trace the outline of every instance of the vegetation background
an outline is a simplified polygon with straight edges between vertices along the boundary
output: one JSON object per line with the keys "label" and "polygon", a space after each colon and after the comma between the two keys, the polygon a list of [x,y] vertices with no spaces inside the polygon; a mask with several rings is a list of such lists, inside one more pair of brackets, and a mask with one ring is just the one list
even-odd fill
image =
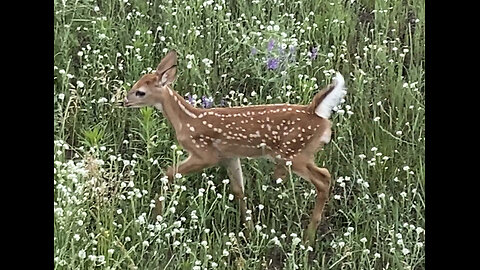
{"label": "vegetation background", "polygon": [[[262,1],[214,0],[156,1],[126,0],[54,0],[54,134],[54,269],[413,269],[425,269],[424,230],[425,124],[424,120],[425,4],[423,0],[295,1],[272,0]],[[246,182],[247,205],[252,212],[255,227],[248,240],[240,223],[237,205],[230,194],[227,175],[224,168],[212,168],[200,173],[180,177],[161,198],[166,210],[161,219],[154,220],[149,216],[157,193],[166,190],[164,168],[185,158],[186,154],[176,143],[173,131],[162,114],[151,108],[127,110],[118,105],[132,85],[143,74],[153,71],[169,49],[176,49],[179,55],[177,80],[173,88],[197,106],[232,106],[273,103],[309,103],[314,94],[331,81],[335,71],[340,71],[346,79],[348,94],[332,118],[334,125],[332,142],[317,156],[317,164],[329,169],[333,177],[333,185],[316,241],[312,246],[305,246],[301,240],[314,203],[315,192],[312,185],[292,174],[285,182],[272,179],[272,164],[266,160],[243,159],[243,166]]]}

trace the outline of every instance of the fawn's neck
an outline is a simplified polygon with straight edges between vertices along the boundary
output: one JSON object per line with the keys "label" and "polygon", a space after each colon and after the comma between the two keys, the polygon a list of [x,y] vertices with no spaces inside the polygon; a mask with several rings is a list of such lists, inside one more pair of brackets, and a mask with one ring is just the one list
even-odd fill
{"label": "fawn's neck", "polygon": [[154,106],[158,109],[161,110],[164,115],[172,125],[178,135],[185,126],[185,123],[191,121],[191,119],[196,118],[199,113],[199,109],[196,108],[191,105],[181,96],[176,92],[169,87],[167,89],[163,95],[162,101]]}

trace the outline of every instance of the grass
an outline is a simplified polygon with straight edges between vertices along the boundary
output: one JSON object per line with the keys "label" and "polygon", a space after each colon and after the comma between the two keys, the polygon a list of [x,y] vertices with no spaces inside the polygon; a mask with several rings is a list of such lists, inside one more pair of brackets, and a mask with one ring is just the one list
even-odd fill
{"label": "grass", "polygon": [[[425,61],[424,32],[425,6],[422,0],[386,1],[204,1],[56,0],[55,4],[54,83],[54,169],[54,269],[424,269],[425,179],[424,65]],[[212,97],[215,107],[286,102],[306,104],[339,71],[345,76],[348,93],[345,100],[331,118],[334,126],[332,140],[317,156],[317,163],[332,173],[333,185],[315,243],[309,248],[301,242],[316,196],[312,185],[294,175],[282,182],[272,179],[273,165],[266,160],[242,159],[248,207],[251,211],[255,227],[248,240],[241,225],[237,203],[231,198],[226,171],[219,167],[180,177],[166,193],[165,168],[185,158],[186,154],[177,143],[172,129],[162,114],[152,108],[126,110],[117,105],[140,76],[155,69],[160,60],[170,48],[179,53],[178,74],[174,89],[182,95],[190,94],[201,107],[201,96]],[[149,215],[159,193],[166,213],[156,222]],[[278,67],[270,70],[266,63],[273,58],[278,62]]]}

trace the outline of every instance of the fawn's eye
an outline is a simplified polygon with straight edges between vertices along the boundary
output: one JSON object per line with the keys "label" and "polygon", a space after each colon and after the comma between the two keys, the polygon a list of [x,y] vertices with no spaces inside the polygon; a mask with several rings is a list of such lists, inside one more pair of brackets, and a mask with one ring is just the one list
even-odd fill
{"label": "fawn's eye", "polygon": [[145,94],[145,92],[139,91],[138,90],[135,94],[136,96],[143,97]]}

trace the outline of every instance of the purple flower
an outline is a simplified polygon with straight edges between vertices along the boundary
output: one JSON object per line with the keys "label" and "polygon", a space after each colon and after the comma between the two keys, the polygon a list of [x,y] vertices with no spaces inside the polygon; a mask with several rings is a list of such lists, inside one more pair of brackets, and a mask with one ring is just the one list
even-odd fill
{"label": "purple flower", "polygon": [[311,50],[311,54],[310,58],[313,60],[314,59],[316,59],[318,53],[318,49],[317,47],[313,47]]}
{"label": "purple flower", "polygon": [[271,38],[267,46],[268,53],[269,52],[273,49],[274,45],[274,40],[272,39]]}
{"label": "purple flower", "polygon": [[290,49],[289,51],[290,57],[289,59],[291,62],[295,62],[296,58],[296,48],[294,46],[290,46],[289,49]]}
{"label": "purple flower", "polygon": [[252,48],[251,51],[251,55],[255,55],[257,53],[257,49],[256,48]]}
{"label": "purple flower", "polygon": [[187,94],[185,97],[187,98],[187,102],[193,106],[195,106],[195,104],[196,102],[190,94]]}
{"label": "purple flower", "polygon": [[271,58],[267,60],[267,68],[271,70],[274,70],[278,68],[279,64],[279,60],[275,58]]}
{"label": "purple flower", "polygon": [[207,98],[206,96],[202,96],[201,101],[203,109],[204,108],[208,108],[212,107],[213,103],[213,98]]}

